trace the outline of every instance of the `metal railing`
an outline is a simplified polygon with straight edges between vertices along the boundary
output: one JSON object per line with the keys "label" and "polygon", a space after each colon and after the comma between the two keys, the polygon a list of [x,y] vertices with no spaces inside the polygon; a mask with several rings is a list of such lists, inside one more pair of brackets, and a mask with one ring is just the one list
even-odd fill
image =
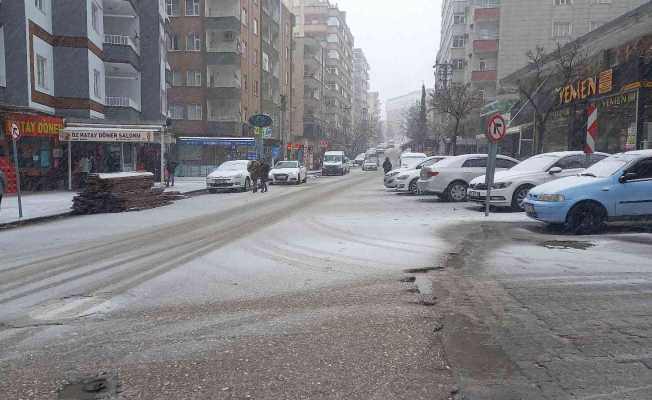
{"label": "metal railing", "polygon": [[127,96],[107,96],[105,100],[106,106],[111,107],[125,107],[132,108],[138,111],[142,110],[141,109],[140,104],[134,100]]}
{"label": "metal railing", "polygon": [[139,55],[139,48],[131,37],[126,35],[112,34],[105,34],[104,43],[121,46],[129,46]]}

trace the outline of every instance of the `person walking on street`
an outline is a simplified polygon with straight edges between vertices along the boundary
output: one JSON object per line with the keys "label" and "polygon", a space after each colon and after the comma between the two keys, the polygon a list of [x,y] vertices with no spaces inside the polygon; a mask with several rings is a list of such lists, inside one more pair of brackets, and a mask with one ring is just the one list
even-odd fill
{"label": "person walking on street", "polygon": [[170,187],[170,186],[174,187],[175,183],[175,172],[178,164],[177,163],[174,159],[170,158],[168,158],[166,164],[167,175],[166,176],[166,187]]}
{"label": "person walking on street", "polygon": [[267,182],[269,173],[271,169],[269,164],[265,161],[263,160],[260,166],[260,172],[261,188],[261,192],[267,192],[268,190]]}
{"label": "person walking on street", "polygon": [[392,164],[388,157],[386,157],[384,162],[383,163],[383,169],[385,174],[392,170]]}
{"label": "person walking on street", "polygon": [[0,169],[0,210],[3,196],[5,192],[7,184],[6,179],[4,174]]}
{"label": "person walking on street", "polygon": [[252,191],[253,193],[257,193],[258,189],[258,182],[260,175],[260,165],[259,161],[255,160],[250,163],[248,167],[248,171],[250,175],[252,183]]}

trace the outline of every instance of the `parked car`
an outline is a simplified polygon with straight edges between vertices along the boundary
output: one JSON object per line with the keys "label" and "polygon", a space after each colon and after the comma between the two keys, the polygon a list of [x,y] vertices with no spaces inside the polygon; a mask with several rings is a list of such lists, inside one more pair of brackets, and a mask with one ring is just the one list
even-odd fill
{"label": "parked car", "polygon": [[210,193],[215,193],[219,191],[234,191],[232,190],[248,191],[252,183],[251,177],[248,171],[248,167],[251,161],[247,160],[226,161],[210,174],[207,176],[206,180],[207,188]]}
{"label": "parked car", "polygon": [[652,218],[652,150],[641,150],[613,155],[595,164],[577,176],[568,177],[544,184],[532,189],[524,203],[525,211],[529,217],[550,224],[562,225],[567,231],[578,234],[588,234],[598,232],[607,221]]}
{"label": "parked car", "polygon": [[270,172],[268,178],[271,184],[278,184],[282,183],[289,184],[291,183],[296,184],[306,183],[307,179],[307,169],[298,161],[279,161]]}
{"label": "parked car", "polygon": [[422,161],[427,158],[426,154],[422,153],[405,152],[400,155],[399,161],[399,166],[402,168],[412,168]]}
{"label": "parked car", "polygon": [[[490,202],[495,207],[510,207],[516,210],[523,211],[523,202],[532,188],[545,183],[564,177],[575,175],[599,161],[609,156],[605,153],[596,153],[587,158],[583,152],[577,151],[566,151],[541,154],[532,157],[518,164],[509,170],[495,173]],[[485,182],[485,174],[470,181],[468,193],[469,201],[484,203],[486,199],[487,189]]]}
{"label": "parked car", "polygon": [[325,153],[324,158],[322,169],[322,176],[335,175],[345,175],[350,171],[349,167],[346,162],[346,157],[343,151],[329,151]]}
{"label": "parked car", "polygon": [[377,171],[378,169],[378,158],[375,156],[367,156],[364,161],[362,168],[363,171]]}
{"label": "parked car", "polygon": [[447,158],[446,156],[431,156],[422,161],[413,168],[401,170],[396,179],[396,190],[400,192],[409,192],[413,194],[419,193],[417,183],[420,176],[421,169],[425,167],[429,167]]}
{"label": "parked car", "polygon": [[364,163],[365,157],[365,153],[361,153],[357,155],[354,160],[354,165],[358,166],[362,166]]}
{"label": "parked car", "polygon": [[[417,183],[417,187],[420,192],[426,194],[433,194],[438,196],[445,201],[461,202],[467,200],[467,189],[469,184],[473,179],[486,173],[486,169],[488,158],[488,154],[468,154],[448,158],[430,167],[421,168],[420,178]],[[518,164],[518,160],[498,154],[496,162],[497,172],[508,169]]]}

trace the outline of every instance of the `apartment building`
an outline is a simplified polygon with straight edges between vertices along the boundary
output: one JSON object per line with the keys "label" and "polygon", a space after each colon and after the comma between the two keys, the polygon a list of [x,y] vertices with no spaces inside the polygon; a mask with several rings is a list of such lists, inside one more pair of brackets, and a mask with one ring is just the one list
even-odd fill
{"label": "apartment building", "polygon": [[[291,0],[292,9],[297,17],[297,34],[311,38],[322,46],[324,54],[323,95],[324,108],[319,126],[325,134],[326,139],[321,141],[322,145],[327,143],[329,148],[346,148],[352,129],[353,75],[353,53],[354,39],[346,20],[346,13],[326,0]],[[309,110],[306,102],[306,110]]]}
{"label": "apartment building", "polygon": [[[56,176],[57,183],[46,184],[47,179],[39,179],[43,187],[53,188],[65,180],[69,188],[73,184],[63,162],[70,154],[73,164],[84,154],[93,156],[96,172],[109,172],[140,168],[160,173],[160,154],[153,142],[159,141],[167,110],[165,29],[167,22],[165,9],[159,0],[145,0],[138,2],[123,0],[15,0],[0,2],[0,102],[2,106],[5,134],[13,123],[24,129],[24,140],[18,141],[20,165],[31,169],[33,177]],[[9,158],[7,135],[0,135],[0,158]],[[72,142],[70,152],[65,151],[65,142]]]}
{"label": "apartment building", "polygon": [[362,49],[356,48],[353,52],[353,88],[352,117],[354,130],[353,135],[360,134],[355,130],[362,129],[368,129],[369,117],[369,107],[368,98],[370,74],[369,76],[370,67]]}
{"label": "apartment building", "polygon": [[405,115],[410,108],[420,102],[422,93],[420,89],[403,95],[388,99],[385,102],[386,116],[386,131],[385,133],[387,137],[399,138],[405,135],[404,128],[404,119]]}
{"label": "apartment building", "polygon": [[461,0],[444,0],[442,7],[442,31],[440,49],[437,58],[437,80],[439,86],[448,83],[470,83],[484,98],[485,104],[494,101],[499,93],[498,82],[527,63],[526,52],[540,46],[550,52],[559,43],[566,43],[595,29],[606,22],[639,6],[648,0]]}

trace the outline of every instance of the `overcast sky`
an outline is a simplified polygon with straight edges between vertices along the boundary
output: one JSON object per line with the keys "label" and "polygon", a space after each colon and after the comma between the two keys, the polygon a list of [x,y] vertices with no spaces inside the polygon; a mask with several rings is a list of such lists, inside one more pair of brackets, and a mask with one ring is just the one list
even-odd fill
{"label": "overcast sky", "polygon": [[330,0],[342,10],[347,12],[347,20],[355,39],[355,46],[363,49],[371,67],[371,89],[379,91],[382,101],[419,89],[424,81],[427,86],[432,86],[434,80],[432,67],[434,63],[439,43],[440,29],[441,0]]}

